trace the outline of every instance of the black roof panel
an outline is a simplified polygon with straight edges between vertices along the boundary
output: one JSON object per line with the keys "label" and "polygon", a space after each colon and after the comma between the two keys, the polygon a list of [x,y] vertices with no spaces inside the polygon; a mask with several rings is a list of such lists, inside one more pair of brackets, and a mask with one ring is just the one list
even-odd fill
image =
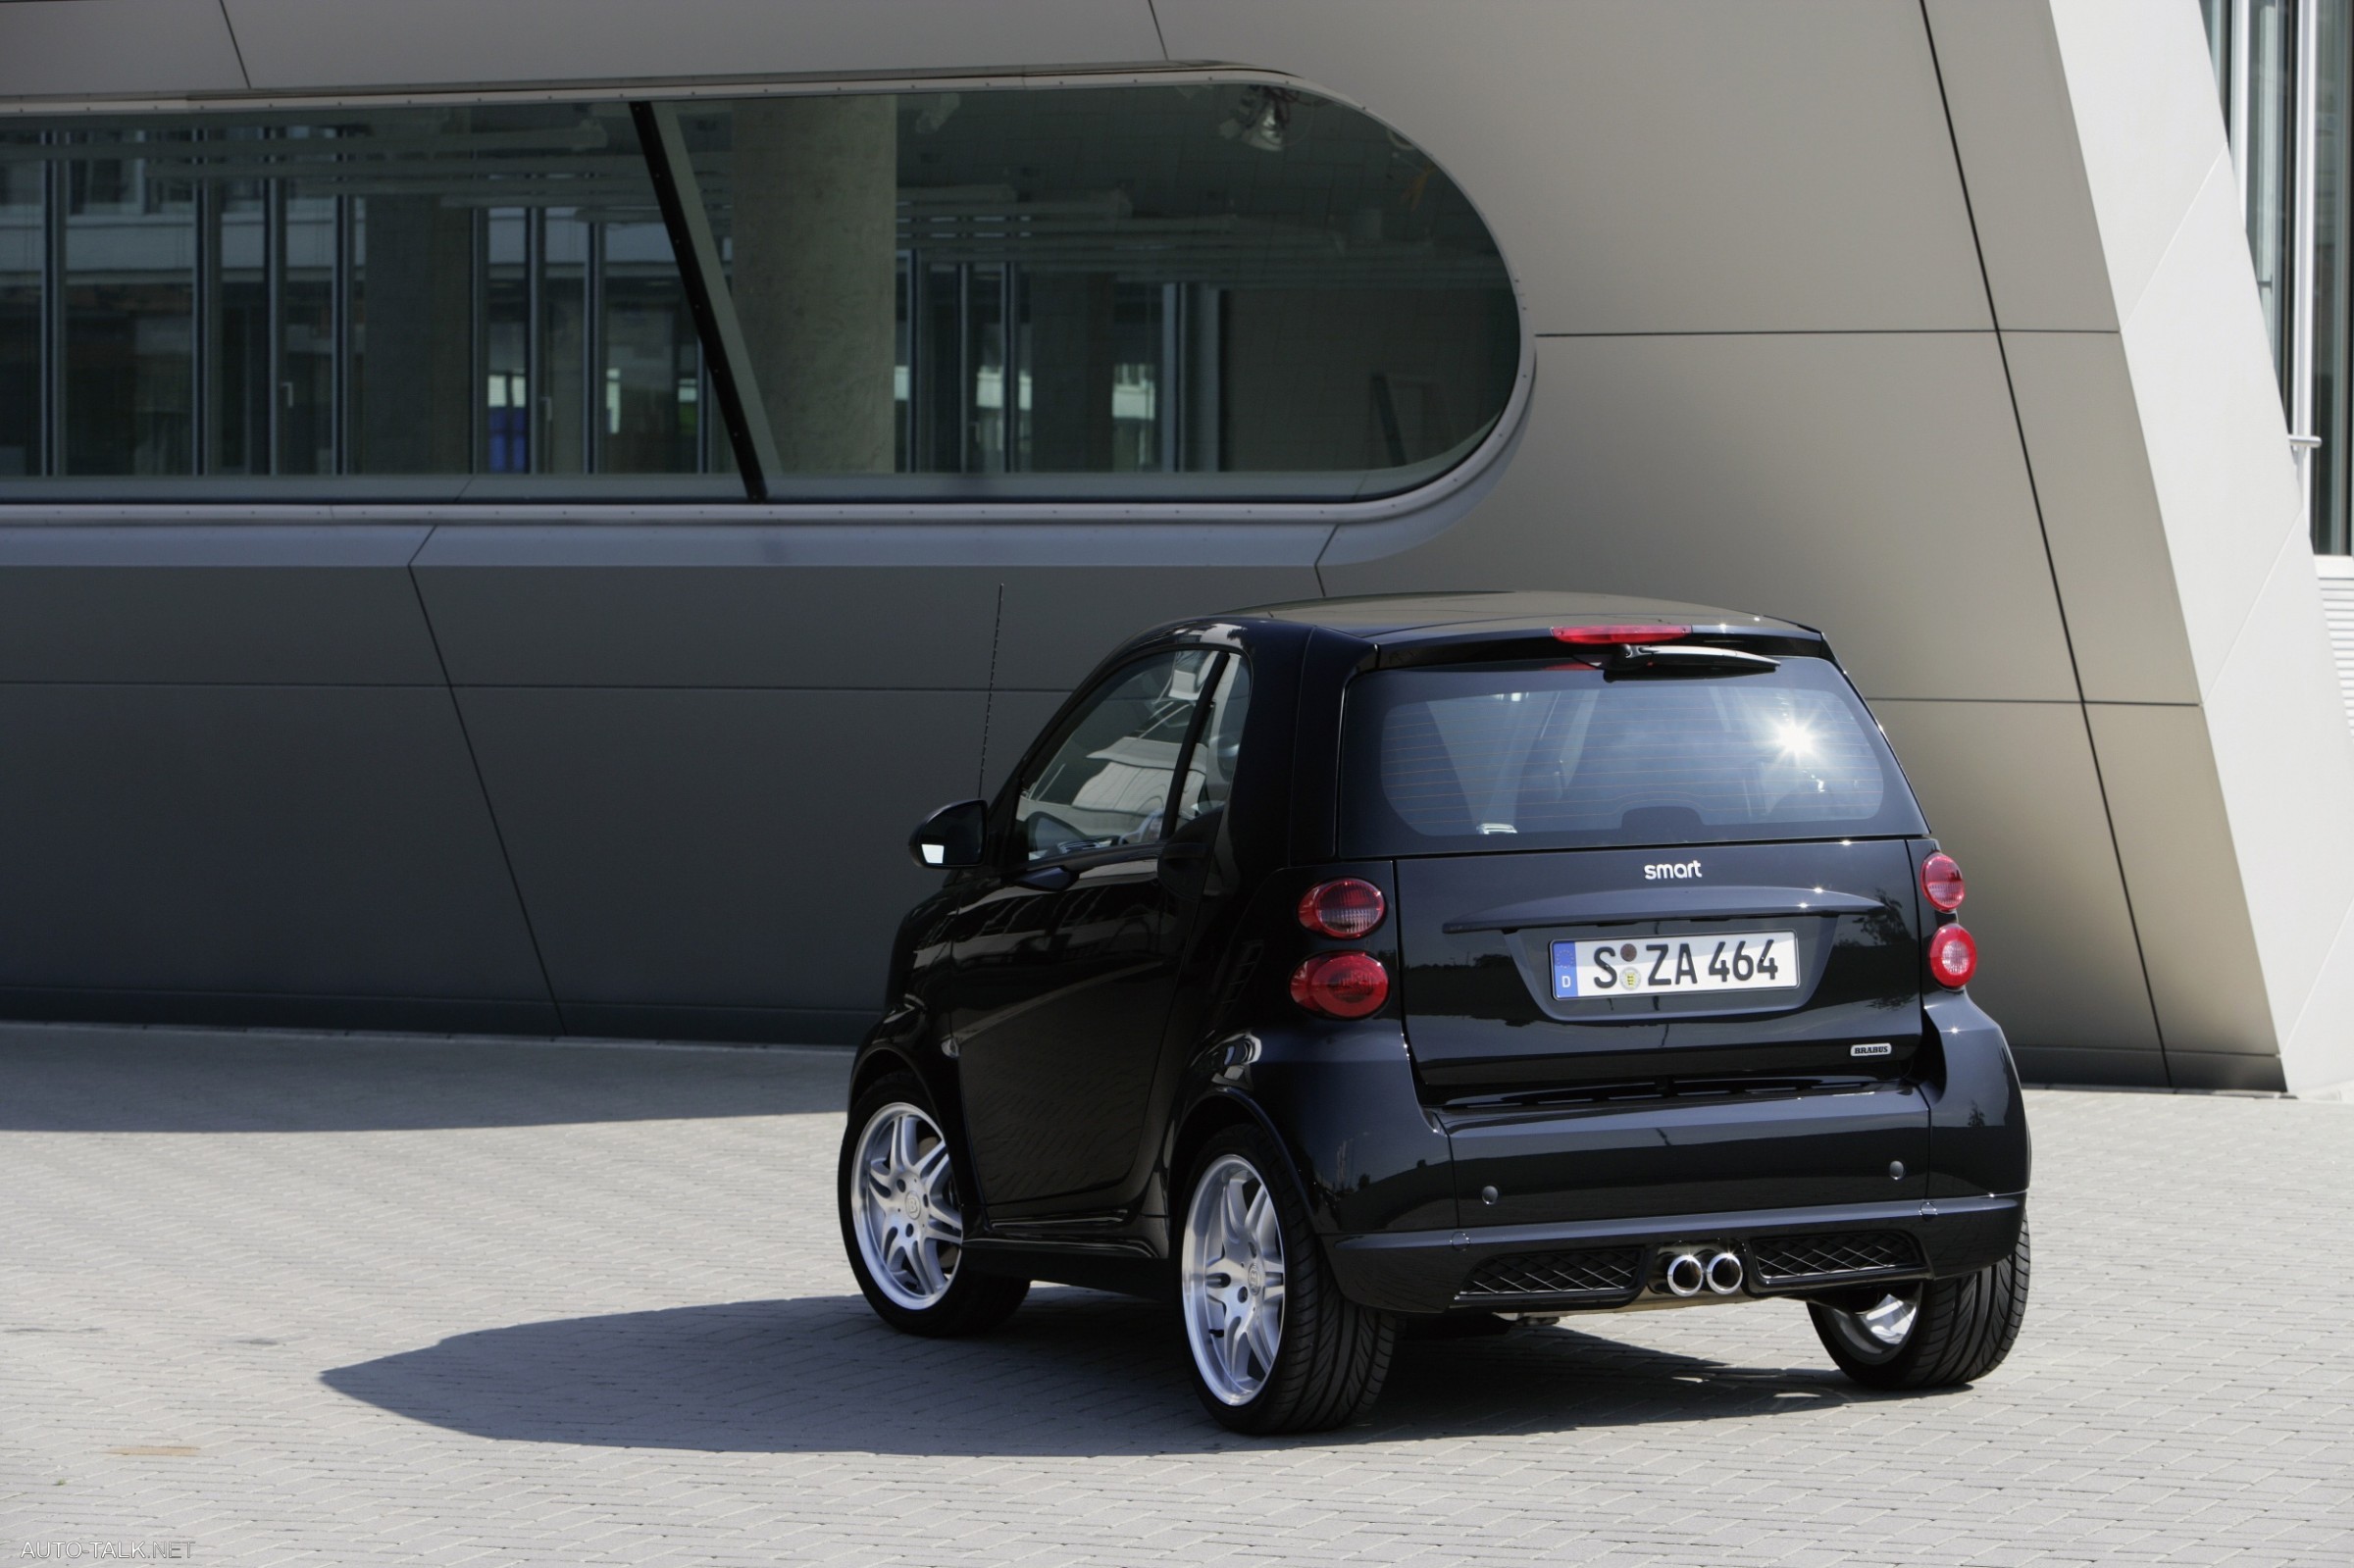
{"label": "black roof panel", "polygon": [[1494,628],[1496,632],[1547,629],[1560,625],[1648,621],[1778,634],[1813,635],[1813,631],[1798,624],[1746,613],[1671,601],[1614,595],[1524,590],[1500,590],[1344,597],[1254,607],[1238,613],[1332,630],[1384,645],[1417,641]]}

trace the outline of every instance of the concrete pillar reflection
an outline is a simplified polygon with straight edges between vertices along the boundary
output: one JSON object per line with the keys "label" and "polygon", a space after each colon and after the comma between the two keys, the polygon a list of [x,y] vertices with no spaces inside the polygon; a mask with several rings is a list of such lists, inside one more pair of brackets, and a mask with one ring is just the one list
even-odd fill
{"label": "concrete pillar reflection", "polygon": [[749,359],[767,410],[781,466],[788,473],[878,473],[895,468],[893,381],[897,165],[895,98],[878,95],[835,98],[778,98],[739,104],[734,122],[732,289]]}
{"label": "concrete pillar reflection", "polygon": [[1027,279],[1031,328],[1031,467],[1039,472],[1099,473],[1110,470],[1113,450],[1114,305],[1113,279],[1106,274],[1033,274]]}
{"label": "concrete pillar reflection", "polygon": [[470,214],[428,195],[370,195],[365,206],[365,259],[357,286],[361,330],[358,472],[378,474],[463,474],[470,468],[472,227]]}

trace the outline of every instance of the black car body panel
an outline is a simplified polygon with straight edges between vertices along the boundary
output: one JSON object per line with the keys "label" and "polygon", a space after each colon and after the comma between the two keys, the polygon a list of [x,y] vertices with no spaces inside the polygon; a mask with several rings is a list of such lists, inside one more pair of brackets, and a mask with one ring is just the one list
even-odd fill
{"label": "black car body panel", "polygon": [[[1403,986],[1416,1060],[1428,1083],[1452,1095],[1733,1073],[1900,1078],[1917,1049],[1921,1023],[1913,862],[1903,841],[1864,840],[1848,843],[1712,845],[1691,850],[1607,849],[1438,857],[1401,861],[1399,920],[1405,947]],[[1670,961],[1668,937],[1693,936],[1715,941],[1770,930],[1795,934],[1797,985],[1785,991],[1676,995],[1648,992],[1557,999],[1549,983],[1551,946],[1576,938],[1614,939],[1633,949],[1628,966],[1646,973]],[[1671,866],[1696,880],[1647,884],[1646,872]],[[1858,1059],[1850,1049],[1861,1042],[1889,1042],[1889,1053]],[[1675,943],[1677,955],[1706,952],[1698,943]]]}
{"label": "black car body panel", "polygon": [[[1998,1026],[1928,973],[1923,944],[1944,917],[1920,896],[1919,867],[1936,849],[1891,758],[1853,764],[1887,780],[1862,834],[1828,820],[1800,832],[1601,844],[1562,835],[1447,840],[1427,854],[1365,834],[1362,769],[1351,774],[1351,688],[1366,674],[1496,665],[1600,692],[1621,673],[1563,661],[1554,627],[1612,621],[1672,623],[1701,650],[1678,692],[1715,690],[1713,659],[1747,651],[1846,691],[1820,636],[1801,626],[1690,607],[1553,595],[1447,595],[1281,607],[1160,628],[1116,651],[1058,712],[989,808],[985,851],[907,916],[893,955],[890,1005],[853,1069],[858,1084],[897,1067],[924,1080],[965,1181],[968,1257],[982,1269],[1152,1293],[1172,1287],[1171,1190],[1203,1141],[1240,1121],[1257,1124],[1289,1150],[1314,1225],[1349,1295],[1388,1311],[1558,1310],[1654,1304],[1648,1283],[1662,1247],[1704,1239],[1744,1252],[1753,1296],[1969,1272],[2005,1253],[2021,1225],[2029,1166],[2018,1079]],[[1090,703],[1140,662],[1172,657],[1207,683],[1239,660],[1249,680],[1238,743],[1221,732],[1225,796],[1175,825],[1150,821],[1128,841],[1016,841],[1019,804]],[[1772,990],[1562,996],[1552,974],[1556,943],[1633,945],[1641,965],[1717,959],[1762,934],[1786,934]],[[1315,1017],[1290,990],[1304,960],[1338,949],[1370,954],[1393,981],[1383,1004],[1361,1019]],[[1379,888],[1387,916],[1356,940],[1314,935],[1296,915],[1303,893],[1340,877]],[[1218,716],[1193,687],[1197,708],[1163,815],[1181,815]]]}

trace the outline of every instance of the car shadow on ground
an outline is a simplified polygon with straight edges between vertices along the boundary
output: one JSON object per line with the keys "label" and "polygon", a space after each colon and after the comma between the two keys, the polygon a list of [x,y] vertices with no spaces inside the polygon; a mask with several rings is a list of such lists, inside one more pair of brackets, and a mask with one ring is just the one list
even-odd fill
{"label": "car shadow on ground", "polygon": [[[736,1452],[849,1451],[940,1455],[1113,1455],[1213,1450],[1247,1442],[1210,1423],[1194,1401],[1167,1308],[1093,1292],[1042,1288],[1006,1327],[979,1340],[941,1341],[901,1336],[881,1325],[856,1295],[751,1301],[534,1323],[458,1335],[428,1347],[325,1372],[323,1382],[346,1395],[410,1419],[491,1440]],[[1862,1396],[1829,1369],[1745,1368],[1618,1342],[1557,1327],[1491,1338],[1406,1340],[1373,1419],[1361,1426],[1302,1441],[1325,1443],[1756,1417],[1814,1409]]]}
{"label": "car shadow on ground", "polygon": [[435,1129],[842,1112],[852,1053],[847,1047],[656,1049],[461,1038],[247,1035],[206,1031],[0,1026],[0,1132],[330,1132]]}

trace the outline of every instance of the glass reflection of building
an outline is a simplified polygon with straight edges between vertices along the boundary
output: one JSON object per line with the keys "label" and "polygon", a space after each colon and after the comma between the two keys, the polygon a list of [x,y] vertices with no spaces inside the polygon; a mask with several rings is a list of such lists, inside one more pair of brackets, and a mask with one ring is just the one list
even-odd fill
{"label": "glass reflection of building", "polygon": [[1402,488],[1464,453],[1495,422],[1519,362],[1518,317],[1497,249],[1466,201],[1420,151],[1354,110],[1275,87],[1231,84],[296,111],[187,112],[16,123],[0,130],[0,494],[465,498],[542,495],[924,497],[986,494],[1351,495]]}
{"label": "glass reflection of building", "polygon": [[2349,90],[2354,87],[2354,0],[2200,0],[2243,207],[2263,316],[2303,483],[2316,551],[2340,557],[2354,550],[2354,408],[2349,407],[2350,355],[2354,355],[2354,296],[2349,272],[2354,190],[2349,190]]}

